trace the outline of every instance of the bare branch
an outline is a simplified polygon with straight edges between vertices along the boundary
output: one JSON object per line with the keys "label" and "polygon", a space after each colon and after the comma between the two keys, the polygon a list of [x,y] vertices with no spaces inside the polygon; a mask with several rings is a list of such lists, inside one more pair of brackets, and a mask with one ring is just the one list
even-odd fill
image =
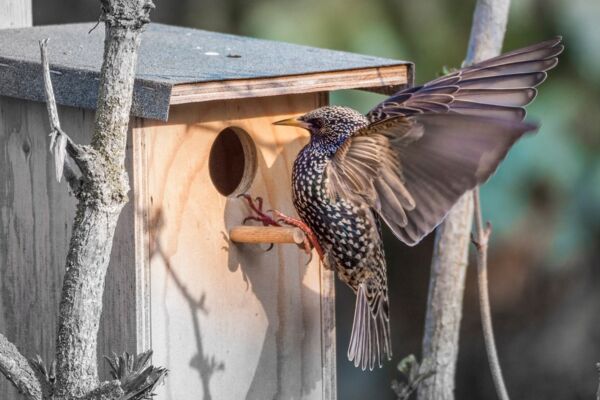
{"label": "bare branch", "polygon": [[47,44],[49,39],[47,38],[39,42],[41,54],[41,59],[43,70],[44,85],[46,96],[46,101],[48,113],[50,121],[52,141],[51,142],[51,148],[56,134],[61,133],[60,123],[58,115],[57,107],[52,85],[48,58],[47,53]]}
{"label": "bare branch", "polygon": [[467,264],[468,248],[470,239],[472,208],[471,192],[463,196],[450,212],[445,221],[437,230],[432,264],[423,343],[422,367],[424,371],[436,370],[434,375],[422,381],[418,389],[418,398],[426,400],[434,399],[439,400],[454,400],[455,371],[459,345],[458,343],[460,324],[462,313],[462,302]]}
{"label": "bare branch", "polygon": [[75,160],[79,160],[81,151],[61,128],[51,78],[47,49],[48,39],[44,39],[39,42],[40,48],[47,108],[51,130],[50,135],[50,151],[54,156],[55,171],[57,181],[60,182],[63,175],[65,176],[72,190],[77,193],[79,189],[80,183],[77,173],[72,169],[67,156],[68,151]]}
{"label": "bare branch", "polygon": [[[423,348],[423,359],[431,363],[436,371],[434,376],[422,382],[418,392],[418,398],[423,400],[434,399],[453,400],[454,396],[453,390],[456,361],[458,349],[459,324],[462,314],[462,307],[465,272],[473,213],[472,208],[471,193],[467,193],[453,208],[436,234],[436,246],[433,260]],[[501,50],[507,23],[510,0],[478,0],[475,9],[467,56],[464,64],[468,65],[498,55]]]}
{"label": "bare branch", "polygon": [[474,14],[467,55],[464,64],[469,65],[497,56],[501,53],[505,33],[507,24],[510,5],[510,0],[477,0]]}
{"label": "bare branch", "polygon": [[487,269],[487,254],[489,238],[492,230],[489,222],[483,227],[479,190],[480,189],[476,188],[473,195],[474,201],[475,233],[473,242],[477,250],[477,268],[479,295],[480,310],[482,322],[482,327],[487,354],[491,372],[498,396],[502,400],[509,400],[508,393],[504,381],[500,365],[495,342],[491,316],[488,286]]}
{"label": "bare branch", "polygon": [[[508,394],[501,370],[494,337],[490,308],[487,273],[487,251],[489,238],[491,234],[491,226],[489,222],[484,229],[483,223],[479,192],[477,187],[473,193],[474,205],[475,227],[475,236],[473,241],[477,250],[477,266],[480,310],[484,339],[491,373],[498,397],[502,400],[509,400]],[[476,5],[467,56],[465,64],[469,65],[499,55],[501,51],[507,24],[510,0],[478,0]]]}
{"label": "bare branch", "polygon": [[20,393],[24,394],[27,399],[32,400],[42,400],[42,389],[34,371],[29,364],[27,360],[9,340],[0,333],[0,371],[17,389]]}
{"label": "bare branch", "polygon": [[46,102],[49,118],[51,130],[50,135],[51,139],[50,144],[50,152],[54,154],[56,178],[59,183],[63,174],[63,166],[65,165],[66,151],[66,147],[67,141],[64,134],[61,130],[57,107],[52,85],[48,58],[47,53],[47,48],[48,38],[39,41],[41,55],[41,59],[43,70],[44,85],[46,96]]}
{"label": "bare branch", "polygon": [[84,398],[90,394],[98,384],[97,359],[96,355],[98,330],[103,300],[104,283],[118,217],[127,200],[129,186],[124,162],[128,127],[140,36],[153,4],[147,0],[102,0],[102,20],[106,22],[104,59],[101,71],[94,132],[91,145],[77,147],[68,141],[66,150],[73,155],[84,176],[78,197],[79,201],[66,263],[66,269],[60,303],[56,352],[57,368],[55,391],[57,397]]}

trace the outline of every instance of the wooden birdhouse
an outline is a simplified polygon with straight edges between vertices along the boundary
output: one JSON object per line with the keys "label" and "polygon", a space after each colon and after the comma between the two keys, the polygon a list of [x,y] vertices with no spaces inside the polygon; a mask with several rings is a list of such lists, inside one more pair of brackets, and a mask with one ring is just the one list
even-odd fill
{"label": "wooden birdhouse", "polygon": [[[155,24],[151,24],[143,35],[130,126],[127,163],[131,186],[130,201],[120,217],[108,272],[98,355],[154,349],[154,363],[171,371],[157,399],[297,399],[332,399],[336,398],[334,275],[321,267],[316,256],[307,264],[308,256],[294,244],[278,244],[267,252],[268,244],[246,244],[229,241],[229,230],[241,224],[250,211],[245,201],[236,196],[246,192],[264,199],[265,207],[295,215],[291,199],[290,178],[293,161],[308,139],[306,132],[275,127],[273,121],[296,116],[328,103],[328,92],[341,89],[359,89],[391,93],[411,83],[412,65],[406,62]],[[47,361],[54,357],[55,328],[65,258],[75,206],[65,183],[56,184],[49,146],[49,125],[44,100],[38,41],[48,37],[52,77],[63,128],[78,144],[90,142],[104,39],[103,29],[88,23],[2,30],[0,38],[0,330],[28,356],[38,353]],[[12,399],[16,396],[5,380],[0,380],[0,399]]]}

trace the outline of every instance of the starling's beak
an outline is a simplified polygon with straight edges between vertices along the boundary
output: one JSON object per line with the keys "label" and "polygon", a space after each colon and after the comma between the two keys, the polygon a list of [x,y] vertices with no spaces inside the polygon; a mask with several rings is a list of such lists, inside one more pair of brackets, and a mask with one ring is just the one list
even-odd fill
{"label": "starling's beak", "polygon": [[302,128],[308,130],[310,129],[310,124],[306,122],[300,120],[296,118],[288,118],[290,119],[286,119],[275,122],[272,124],[277,125],[292,126]]}

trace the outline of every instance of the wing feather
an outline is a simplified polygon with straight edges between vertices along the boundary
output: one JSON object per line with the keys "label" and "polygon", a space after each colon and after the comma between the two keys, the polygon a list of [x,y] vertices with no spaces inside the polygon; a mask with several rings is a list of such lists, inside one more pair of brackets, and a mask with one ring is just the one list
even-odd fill
{"label": "wing feather", "polygon": [[[459,70],[429,82],[422,86],[406,89],[395,94],[378,105],[367,114],[369,121],[373,123],[397,116],[408,116],[425,112],[440,112],[447,111],[475,115],[484,115],[523,120],[525,113],[522,107],[532,101],[536,93],[534,89],[546,79],[546,72],[556,66],[558,62],[557,56],[564,50],[561,37],[557,37],[534,45],[513,51]],[[521,111],[511,109],[501,110],[498,106],[521,108]],[[465,102],[471,103],[465,107]]]}
{"label": "wing feather", "polygon": [[[425,113],[407,117],[398,117],[364,128],[346,142],[343,151],[336,154],[327,166],[328,186],[331,196],[336,196],[359,203],[367,203],[378,213],[396,236],[408,245],[415,245],[441,222],[454,203],[467,191],[484,182],[496,169],[515,141],[525,133],[536,129],[534,125],[512,120],[450,113],[438,114]],[[367,163],[369,168],[362,168],[357,161],[361,156],[361,163]]]}
{"label": "wing feather", "polygon": [[[397,93],[378,105],[367,114],[370,124],[354,133],[339,149],[327,166],[327,188],[331,198],[343,198],[358,204],[366,203],[378,213],[396,236],[409,245],[414,245],[435,228],[462,194],[487,180],[496,169],[514,142],[526,132],[534,130],[535,126],[521,122],[525,116],[524,107],[534,99],[537,93],[535,88],[546,79],[546,72],[557,65],[557,56],[563,51],[562,38],[555,38],[529,47],[522,48],[459,70],[418,87],[410,88]],[[367,357],[369,349],[360,341],[355,343],[354,353]],[[355,321],[365,324],[369,321]]]}

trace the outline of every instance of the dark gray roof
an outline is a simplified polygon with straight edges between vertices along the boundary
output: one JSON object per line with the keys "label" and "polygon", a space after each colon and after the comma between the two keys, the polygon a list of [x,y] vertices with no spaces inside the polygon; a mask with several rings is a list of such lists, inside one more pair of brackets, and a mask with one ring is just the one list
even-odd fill
{"label": "dark gray roof", "polygon": [[[167,119],[172,86],[182,84],[221,81],[238,79],[261,78],[407,64],[401,61],[250,38],[158,24],[149,24],[142,39],[132,114],[146,118]],[[93,109],[96,105],[98,80],[102,57],[104,30],[102,24],[88,34],[94,23],[41,26],[30,28],[0,30],[0,95],[39,101],[44,99],[38,40],[49,38],[49,55],[57,103],[65,105]]]}

